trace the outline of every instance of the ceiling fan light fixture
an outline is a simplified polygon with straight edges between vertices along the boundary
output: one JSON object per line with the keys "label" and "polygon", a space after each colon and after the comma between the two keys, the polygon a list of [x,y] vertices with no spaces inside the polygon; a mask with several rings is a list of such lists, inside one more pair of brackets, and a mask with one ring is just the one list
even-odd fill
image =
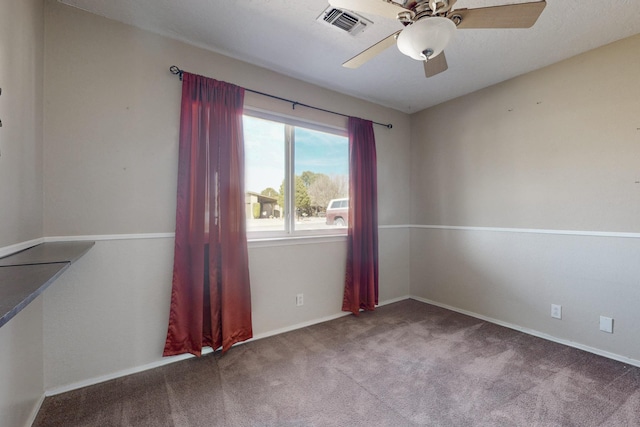
{"label": "ceiling fan light fixture", "polygon": [[[404,54],[414,59],[422,61],[439,55],[445,48],[451,40],[456,29],[456,25],[450,19],[441,17],[429,17],[418,20],[404,29],[399,35],[397,39],[397,48]],[[424,51],[432,51],[429,58],[425,58]]]}

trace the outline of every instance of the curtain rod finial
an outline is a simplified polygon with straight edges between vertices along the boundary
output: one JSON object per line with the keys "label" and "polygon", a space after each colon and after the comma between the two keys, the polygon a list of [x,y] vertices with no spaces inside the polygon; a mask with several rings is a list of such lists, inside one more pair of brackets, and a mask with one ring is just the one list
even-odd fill
{"label": "curtain rod finial", "polygon": [[177,75],[179,76],[180,80],[182,80],[183,72],[183,70],[179,69],[177,66],[173,65],[171,66],[170,66],[169,70],[172,74]]}

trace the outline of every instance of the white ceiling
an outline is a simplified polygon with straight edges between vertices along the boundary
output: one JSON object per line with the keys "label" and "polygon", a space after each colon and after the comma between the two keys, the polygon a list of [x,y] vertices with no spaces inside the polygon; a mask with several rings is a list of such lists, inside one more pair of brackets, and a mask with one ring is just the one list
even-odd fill
{"label": "white ceiling", "polygon": [[[312,83],[405,112],[412,113],[623,38],[640,33],[640,0],[547,0],[547,6],[532,29],[458,30],[446,51],[449,70],[429,79],[425,79],[422,64],[403,55],[393,46],[358,69],[347,69],[340,66],[343,62],[402,27],[397,21],[371,15],[363,15],[375,23],[357,37],[315,20],[329,4],[324,0],[59,0],[64,3],[90,12],[187,42]],[[454,8],[472,8],[526,2],[526,0],[459,0]]]}

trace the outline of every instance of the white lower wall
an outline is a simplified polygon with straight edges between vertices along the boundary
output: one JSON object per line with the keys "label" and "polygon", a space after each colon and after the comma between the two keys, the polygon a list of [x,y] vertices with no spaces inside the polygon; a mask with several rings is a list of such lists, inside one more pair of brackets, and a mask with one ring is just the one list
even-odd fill
{"label": "white lower wall", "polygon": [[[618,237],[615,233],[597,235],[579,234],[565,235],[543,230],[536,232],[501,231],[489,228],[431,228],[418,226],[411,230],[411,293],[418,297],[551,336],[563,341],[567,341],[627,358],[640,361],[640,342],[637,338],[637,327],[640,323],[640,311],[634,301],[640,301],[640,236]],[[599,331],[599,315],[614,318],[614,334]],[[562,305],[562,320],[550,318],[551,303]]]}
{"label": "white lower wall", "polygon": [[[138,238],[121,240],[99,240],[87,254],[73,265],[44,294],[44,389],[51,394],[154,366],[167,361],[162,356],[169,311],[173,257],[173,238]],[[321,243],[250,245],[249,251],[254,336],[260,337],[342,315],[341,308],[346,255],[346,238],[337,238]],[[380,302],[408,297],[408,259],[409,239],[406,227],[380,229]],[[295,306],[295,295],[304,293],[304,306]]]}
{"label": "white lower wall", "polygon": [[19,427],[29,425],[33,419],[41,401],[43,390],[43,345],[42,298],[37,298],[8,322],[0,328],[0,425],[4,427]]}
{"label": "white lower wall", "polygon": [[397,227],[380,227],[379,232],[379,301],[381,304],[405,298],[410,295],[410,229],[406,226],[399,226]]}
{"label": "white lower wall", "polygon": [[158,359],[161,355],[164,343],[163,338],[167,325],[173,258],[173,239],[135,239],[129,240],[98,241],[92,249],[68,269],[44,294],[44,354],[45,386],[46,390],[106,375],[110,373],[146,364]]}
{"label": "white lower wall", "polygon": [[[640,301],[640,236],[632,234],[570,232],[562,235],[554,231],[455,227],[402,226],[380,228],[380,299],[381,303],[413,296],[543,336],[619,358],[640,361],[640,349],[635,326],[640,323],[640,314],[629,301]],[[173,237],[97,241],[96,246],[70,268],[44,295],[44,389],[51,394],[104,380],[167,362],[161,356],[166,330],[171,283]],[[249,249],[252,290],[254,333],[258,338],[342,315],[340,310],[346,250],[344,237],[318,243],[252,244]],[[614,334],[601,333],[597,327],[600,314],[615,318]],[[550,318],[550,303],[562,304],[563,320]],[[296,293],[304,293],[305,306],[295,307]],[[32,322],[37,322],[37,305],[28,315]],[[7,342],[7,330],[0,330],[0,342]],[[9,357],[0,350],[0,359]]]}

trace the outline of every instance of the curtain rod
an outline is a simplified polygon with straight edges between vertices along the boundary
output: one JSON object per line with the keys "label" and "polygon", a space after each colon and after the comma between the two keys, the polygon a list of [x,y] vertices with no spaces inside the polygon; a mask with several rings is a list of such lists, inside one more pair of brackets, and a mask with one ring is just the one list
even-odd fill
{"label": "curtain rod", "polygon": [[[348,115],[341,113],[306,104],[295,101],[270,94],[246,88],[243,88],[247,91],[256,94],[268,97],[289,103],[291,103],[294,110],[296,106],[300,106],[328,113],[345,117],[349,117]],[[169,69],[172,74],[179,76],[180,80],[182,80],[182,76],[184,71],[173,64]],[[392,124],[386,124],[373,121],[371,123],[378,125],[383,126],[389,129],[393,128]]]}

